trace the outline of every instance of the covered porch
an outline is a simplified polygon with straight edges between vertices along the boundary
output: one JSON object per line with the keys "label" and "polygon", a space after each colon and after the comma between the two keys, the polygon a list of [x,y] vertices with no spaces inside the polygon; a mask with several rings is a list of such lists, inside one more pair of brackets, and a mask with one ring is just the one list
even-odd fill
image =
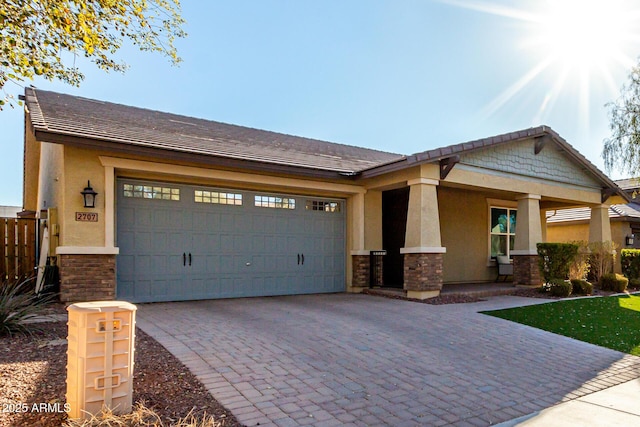
{"label": "covered porch", "polygon": [[[365,222],[362,226],[364,251],[353,254],[354,273],[372,269],[367,250],[385,250],[382,282],[374,284],[387,288],[402,289],[408,298],[426,299],[457,290],[485,292],[505,288],[538,286],[543,282],[538,269],[537,243],[546,241],[546,210],[580,206],[590,208],[590,241],[611,241],[611,229],[607,212],[611,196],[620,192],[614,183],[576,152],[564,141],[546,134],[538,137],[513,135],[513,140],[482,141],[484,145],[464,144],[422,154],[425,161],[412,169],[413,174],[404,173],[401,182],[391,182],[389,175],[385,180],[374,180],[363,197]],[[509,257],[513,264],[513,283],[498,283],[497,256]],[[366,275],[360,274],[351,284],[365,288],[372,284],[361,281]]]}

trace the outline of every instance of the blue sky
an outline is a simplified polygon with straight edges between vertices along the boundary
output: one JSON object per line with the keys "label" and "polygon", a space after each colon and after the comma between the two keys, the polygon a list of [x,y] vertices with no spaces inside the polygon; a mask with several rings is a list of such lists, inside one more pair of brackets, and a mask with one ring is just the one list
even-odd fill
{"label": "blue sky", "polygon": [[[640,7],[635,1],[613,0],[554,1],[378,0],[237,0],[182,3],[188,37],[177,44],[184,63],[174,68],[164,58],[127,47],[118,55],[131,66],[125,74],[104,73],[89,63],[79,62],[87,77],[79,88],[42,80],[25,83],[43,89],[302,136],[406,154],[540,125],[549,125],[602,170],[602,140],[609,135],[606,102],[615,100],[640,52],[640,38],[633,30],[640,27]],[[0,114],[0,124],[3,155],[0,159],[0,205],[22,205],[23,110],[6,108]],[[7,84],[7,91],[18,94],[24,89]],[[556,9],[558,3],[569,4],[569,12]],[[612,178],[622,177],[612,170]]]}

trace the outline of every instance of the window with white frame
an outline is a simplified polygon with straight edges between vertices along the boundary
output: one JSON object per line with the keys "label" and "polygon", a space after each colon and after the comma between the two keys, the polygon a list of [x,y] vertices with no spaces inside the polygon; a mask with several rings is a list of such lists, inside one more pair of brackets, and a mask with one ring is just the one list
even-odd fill
{"label": "window with white frame", "polygon": [[513,249],[515,238],[517,210],[512,208],[498,207],[490,207],[490,257],[494,258],[500,255],[510,256],[510,253]]}
{"label": "window with white frame", "polygon": [[199,203],[220,204],[242,206],[242,194],[238,193],[234,193],[218,191],[194,190],[194,202]]}
{"label": "window with white frame", "polygon": [[256,195],[255,198],[255,203],[254,201],[256,207],[272,208],[281,209],[295,209],[295,199],[293,198],[278,196]]}
{"label": "window with white frame", "polygon": [[163,200],[180,201],[180,189],[166,186],[154,185],[144,185],[124,184],[123,189],[124,193],[124,197]]}

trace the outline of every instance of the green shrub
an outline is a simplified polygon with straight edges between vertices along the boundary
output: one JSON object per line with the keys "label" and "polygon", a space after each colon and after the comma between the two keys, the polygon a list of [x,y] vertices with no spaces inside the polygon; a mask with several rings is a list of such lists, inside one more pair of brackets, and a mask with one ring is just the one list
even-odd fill
{"label": "green shrub", "polygon": [[629,286],[630,288],[639,289],[640,287],[640,279],[638,278],[634,278],[629,280]]}
{"label": "green shrub", "polygon": [[621,258],[622,272],[627,278],[632,279],[640,279],[640,249],[621,249]]}
{"label": "green shrub", "polygon": [[0,335],[11,335],[14,333],[30,334],[36,327],[32,324],[25,324],[24,321],[39,314],[42,308],[56,297],[56,294],[50,294],[43,296],[37,295],[34,290],[35,276],[24,280],[10,280],[6,281],[0,285]]}
{"label": "green shrub", "polygon": [[629,281],[627,278],[619,274],[609,273],[603,275],[599,281],[599,285],[600,289],[605,290],[612,291],[620,293],[625,291],[628,285]]}
{"label": "green shrub", "polygon": [[572,293],[582,295],[588,295],[592,294],[593,290],[593,285],[589,282],[585,280],[571,279],[572,289]]}
{"label": "green shrub", "polygon": [[562,279],[552,279],[549,283],[549,291],[552,296],[563,297],[568,297],[572,292],[572,284],[570,281],[566,281]]}
{"label": "green shrub", "polygon": [[579,245],[568,243],[538,243],[537,246],[539,267],[544,279],[546,283],[550,283],[554,279],[561,279],[563,280],[568,278],[570,265],[573,263],[578,253]]}

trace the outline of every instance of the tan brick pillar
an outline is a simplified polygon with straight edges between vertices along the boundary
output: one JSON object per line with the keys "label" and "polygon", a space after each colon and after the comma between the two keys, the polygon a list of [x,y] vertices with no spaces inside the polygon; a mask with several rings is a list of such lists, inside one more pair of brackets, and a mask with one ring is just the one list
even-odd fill
{"label": "tan brick pillar", "polygon": [[514,247],[511,251],[514,267],[514,286],[539,286],[542,282],[538,266],[537,243],[543,242],[542,235],[542,225],[540,208],[539,203],[542,196],[530,194],[527,194],[517,198],[518,203],[515,242]]}
{"label": "tan brick pillar", "polygon": [[431,298],[439,295],[442,288],[443,278],[443,254],[447,251],[441,244],[441,239],[437,192],[438,181],[424,178],[407,181],[410,188],[405,241],[405,247],[400,250],[404,256],[404,287],[409,298],[424,299]]}

